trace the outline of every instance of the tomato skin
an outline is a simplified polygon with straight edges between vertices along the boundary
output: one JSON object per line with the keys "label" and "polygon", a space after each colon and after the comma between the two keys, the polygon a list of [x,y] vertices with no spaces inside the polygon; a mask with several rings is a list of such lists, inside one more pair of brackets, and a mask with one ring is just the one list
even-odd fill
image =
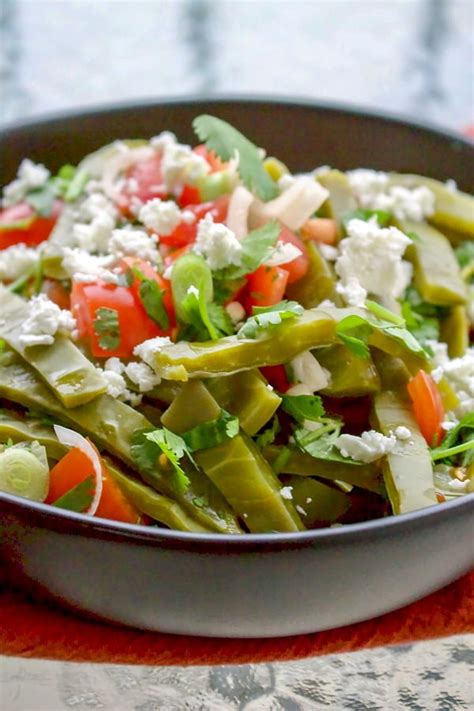
{"label": "tomato skin", "polygon": [[[54,466],[50,473],[50,482],[48,494],[45,502],[51,504],[64,495],[91,475],[95,478],[95,472],[91,461],[81,449],[74,447]],[[137,509],[128,501],[119,487],[111,476],[99,455],[102,467],[102,493],[98,507],[94,516],[114,520],[130,523],[141,523],[141,516]]]}
{"label": "tomato skin", "polygon": [[225,221],[227,215],[229,200],[229,196],[221,196],[213,201],[197,204],[188,205],[186,209],[195,215],[195,221],[189,224],[184,222],[178,225],[174,231],[169,235],[160,236],[160,243],[177,248],[193,243],[196,238],[198,222],[206,215],[210,213],[215,223],[220,223]]}
{"label": "tomato skin", "polygon": [[61,283],[61,282],[54,279],[44,279],[42,291],[46,294],[48,298],[62,309],[69,310],[70,308],[70,293]]}
{"label": "tomato skin", "polygon": [[[121,259],[119,266],[123,268],[124,272],[135,267],[148,279],[156,281],[163,292],[163,303],[168,314],[171,326],[175,325],[176,321],[171,289],[171,282],[159,275],[150,263],[137,257],[128,256]],[[139,291],[140,285],[139,280],[135,278],[130,286],[130,288],[134,295],[136,300],[140,303],[140,296]]]}
{"label": "tomato skin", "polygon": [[283,227],[278,238],[280,242],[290,243],[297,247],[302,253],[302,254],[290,262],[282,265],[288,273],[288,284],[294,283],[303,277],[307,273],[309,266],[309,260],[306,248],[302,240],[286,227]]}
{"label": "tomato skin", "polygon": [[[166,199],[168,193],[163,179],[161,168],[161,158],[158,154],[140,161],[130,167],[126,173],[127,182],[118,200],[118,207],[126,214],[130,214],[131,208],[134,198],[139,200],[144,203],[154,198]],[[135,183],[135,190],[129,185]]]}
{"label": "tomato skin", "polygon": [[178,203],[180,207],[184,208],[190,205],[199,204],[201,201],[201,197],[198,188],[185,184],[183,189],[178,199]]}
{"label": "tomato skin", "polygon": [[265,366],[260,368],[260,371],[267,380],[278,392],[285,393],[291,387],[284,365],[275,365],[273,366]]}
{"label": "tomato skin", "polygon": [[443,430],[441,425],[445,417],[445,412],[440,393],[436,384],[432,377],[421,369],[415,376],[411,378],[407,385],[407,389],[412,402],[413,411],[421,432],[430,447],[439,445],[443,436]]}
{"label": "tomato skin", "polygon": [[49,216],[43,216],[37,215],[32,207],[26,202],[20,203],[11,207],[6,208],[0,212],[0,228],[2,223],[7,224],[25,220],[31,220],[31,223],[25,229],[0,229],[0,250],[5,249],[16,244],[23,243],[30,247],[37,246],[48,238],[58,218],[62,211],[63,203],[59,200],[54,200],[52,210]]}
{"label": "tomato skin", "polygon": [[194,152],[204,158],[209,165],[211,170],[209,171],[212,173],[221,171],[225,169],[228,165],[228,163],[223,161],[213,150],[209,151],[204,144],[200,144],[193,149]]}
{"label": "tomato skin", "polygon": [[246,309],[247,313],[251,313],[253,306],[270,306],[280,302],[283,298],[288,281],[288,271],[280,267],[274,267],[262,265],[254,272],[247,277],[247,293],[244,299],[245,303],[243,304]]}
{"label": "tomato skin", "polygon": [[[76,319],[80,337],[88,340],[92,354],[99,358],[108,358],[113,356],[127,358],[132,356],[134,347],[143,341],[157,336],[164,335],[163,331],[150,319],[130,288],[99,282],[93,283],[73,283],[71,295],[71,310]],[[116,349],[104,349],[99,344],[99,338],[94,330],[94,322],[97,310],[102,307],[117,310],[120,333],[120,342]]]}

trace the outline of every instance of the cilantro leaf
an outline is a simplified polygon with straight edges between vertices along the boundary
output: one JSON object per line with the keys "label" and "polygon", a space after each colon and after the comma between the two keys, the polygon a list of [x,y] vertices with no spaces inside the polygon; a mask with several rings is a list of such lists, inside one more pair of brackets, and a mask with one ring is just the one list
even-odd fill
{"label": "cilantro leaf", "polygon": [[283,410],[289,414],[296,420],[300,422],[307,420],[317,421],[324,415],[325,411],[321,398],[315,395],[283,395],[281,406]]}
{"label": "cilantro leaf", "polygon": [[85,479],[56,500],[52,504],[52,506],[77,512],[82,512],[88,509],[92,502],[94,496],[95,484],[95,477],[91,475]]}
{"label": "cilantro leaf", "polygon": [[217,330],[223,335],[232,335],[234,332],[234,327],[231,318],[223,306],[212,302],[207,305],[208,314],[210,320]]}
{"label": "cilantro leaf", "polygon": [[344,318],[336,325],[336,333],[339,338],[346,346],[350,351],[360,358],[368,358],[370,354],[368,346],[368,341],[369,337],[372,332],[372,328],[369,322],[362,317],[354,314]]}
{"label": "cilantro leaf", "polygon": [[186,454],[194,464],[194,462],[184,440],[178,435],[163,427],[147,431],[139,431],[134,434],[131,447],[131,455],[138,469],[145,473],[154,474],[157,469],[163,469],[158,462],[160,455],[164,455],[171,465],[173,472],[173,484],[177,491],[185,491],[189,485],[189,479],[180,463],[180,459]]}
{"label": "cilantro leaf", "polygon": [[216,117],[204,114],[194,119],[193,127],[200,140],[204,142],[209,150],[213,150],[222,160],[228,161],[238,155],[238,165],[237,169],[245,186],[263,200],[268,201],[278,196],[278,187],[264,168],[258,148],[241,133],[228,123]]}
{"label": "cilantro leaf", "polygon": [[336,441],[340,434],[342,421],[336,418],[320,418],[319,422],[321,425],[318,429],[312,430],[302,427],[295,430],[293,435],[296,443],[300,450],[317,459],[342,462],[353,465],[360,466],[362,463],[343,457],[335,446]]}
{"label": "cilantro leaf", "polygon": [[100,347],[106,350],[115,350],[120,344],[120,328],[117,309],[105,307],[100,307],[95,310],[95,316],[93,324],[94,332],[99,338],[99,343]]}
{"label": "cilantro leaf", "polygon": [[214,447],[223,442],[233,438],[239,433],[239,419],[222,409],[217,418],[211,421],[204,422],[185,432],[181,436],[185,443],[188,451],[193,452]]}
{"label": "cilantro leaf", "polygon": [[453,459],[459,454],[463,455],[461,459],[461,466],[468,466],[474,462],[474,413],[470,413],[463,417],[456,427],[448,431],[441,445],[431,450],[431,456],[434,461],[445,461],[448,463],[453,463]]}
{"label": "cilantro leaf", "polygon": [[156,280],[144,278],[140,280],[139,293],[140,299],[145,310],[149,317],[164,330],[169,329],[169,317],[163,302],[164,292]]}
{"label": "cilantro leaf", "polygon": [[474,241],[470,240],[467,240],[462,242],[456,247],[455,252],[456,257],[459,264],[461,268],[464,268],[474,264]]}
{"label": "cilantro leaf", "polygon": [[214,279],[229,281],[238,279],[255,271],[270,255],[278,239],[281,229],[280,225],[275,221],[270,221],[262,227],[252,231],[241,240],[241,265],[232,265],[224,269],[214,272]]}
{"label": "cilantro leaf", "polygon": [[345,232],[347,232],[347,224],[353,219],[357,219],[365,221],[369,221],[372,217],[376,217],[379,227],[385,227],[391,221],[391,215],[388,211],[359,208],[343,216],[342,222]]}
{"label": "cilantro leaf", "polygon": [[277,416],[274,416],[270,427],[268,427],[259,434],[256,439],[255,442],[258,448],[261,449],[273,443],[281,430],[281,427]]}
{"label": "cilantro leaf", "polygon": [[280,324],[284,320],[302,315],[304,311],[303,307],[297,302],[285,300],[272,306],[266,307],[253,307],[253,314],[243,325],[237,333],[237,338],[256,338],[260,331]]}

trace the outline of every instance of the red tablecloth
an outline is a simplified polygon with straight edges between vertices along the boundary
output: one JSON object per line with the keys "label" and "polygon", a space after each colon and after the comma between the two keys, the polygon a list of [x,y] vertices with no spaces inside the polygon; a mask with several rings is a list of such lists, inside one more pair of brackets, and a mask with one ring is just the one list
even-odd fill
{"label": "red tablecloth", "polygon": [[354,651],[365,648],[409,642],[474,631],[474,571],[441,590],[404,608],[369,621],[333,630],[300,636],[273,639],[239,640],[187,637],[133,630],[86,619],[52,605],[33,601],[22,594],[5,588],[0,593],[0,654],[27,657],[74,661],[159,665],[232,664],[290,660],[318,655]]}

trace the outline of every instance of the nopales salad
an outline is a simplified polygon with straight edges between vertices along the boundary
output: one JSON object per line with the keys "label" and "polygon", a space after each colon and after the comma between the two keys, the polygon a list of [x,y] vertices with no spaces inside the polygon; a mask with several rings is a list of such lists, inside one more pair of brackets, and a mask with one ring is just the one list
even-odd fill
{"label": "nopales salad", "polygon": [[474,491],[474,357],[470,341],[474,320],[474,199],[453,186],[420,176],[356,169],[345,173],[325,166],[306,174],[294,174],[220,118],[202,114],[193,123],[199,146],[183,145],[168,131],[150,139],[117,141],[52,175],[45,166],[23,159],[16,178],[4,188],[0,221],[0,490],[90,516],[192,532],[249,533],[289,532],[366,520],[443,504],[447,500]]}

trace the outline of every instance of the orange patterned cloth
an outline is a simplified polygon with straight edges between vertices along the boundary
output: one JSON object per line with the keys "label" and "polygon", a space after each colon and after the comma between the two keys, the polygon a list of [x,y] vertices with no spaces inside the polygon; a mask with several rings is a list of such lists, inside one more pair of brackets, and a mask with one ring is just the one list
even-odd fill
{"label": "orange patterned cloth", "polygon": [[319,655],[354,651],[372,647],[412,642],[474,631],[474,571],[435,593],[402,609],[362,623],[319,633],[274,639],[218,639],[191,637],[140,631],[82,618],[52,605],[32,601],[22,594],[6,588],[0,592],[0,654],[36,658],[43,658],[67,661],[162,665],[190,665],[235,664],[291,660]]}

